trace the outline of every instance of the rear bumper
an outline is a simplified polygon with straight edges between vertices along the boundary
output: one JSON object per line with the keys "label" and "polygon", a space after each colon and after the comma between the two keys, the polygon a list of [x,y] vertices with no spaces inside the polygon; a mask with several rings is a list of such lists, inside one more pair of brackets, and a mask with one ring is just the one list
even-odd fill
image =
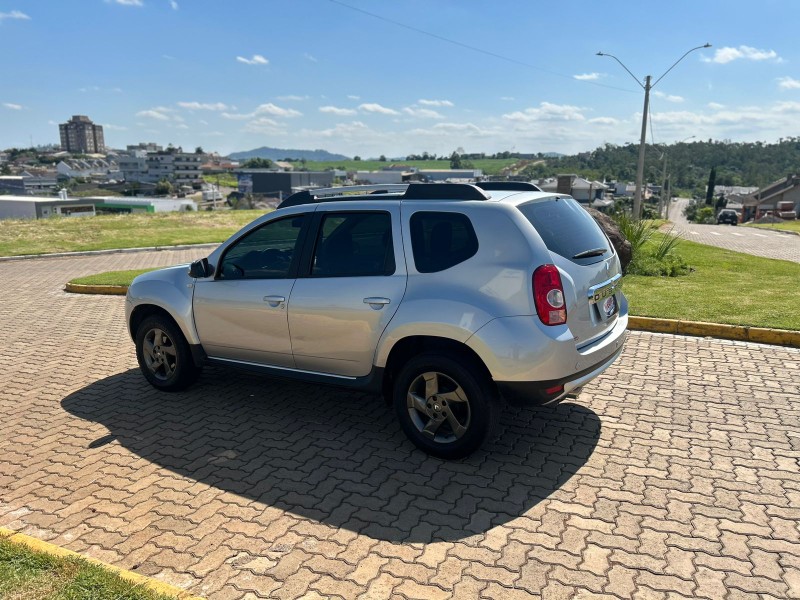
{"label": "rear bumper", "polygon": [[614,363],[622,352],[625,335],[623,337],[616,352],[599,363],[567,377],[545,381],[496,381],[497,388],[500,393],[509,403],[521,405],[542,405],[555,403],[561,400],[598,376]]}

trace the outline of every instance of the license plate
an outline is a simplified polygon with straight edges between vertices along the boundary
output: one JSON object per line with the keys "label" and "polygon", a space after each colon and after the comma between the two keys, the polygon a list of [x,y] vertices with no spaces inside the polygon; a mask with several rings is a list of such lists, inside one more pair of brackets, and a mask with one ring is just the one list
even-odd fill
{"label": "license plate", "polygon": [[601,307],[601,311],[605,319],[612,317],[618,310],[618,307],[615,296],[608,296],[602,303]]}

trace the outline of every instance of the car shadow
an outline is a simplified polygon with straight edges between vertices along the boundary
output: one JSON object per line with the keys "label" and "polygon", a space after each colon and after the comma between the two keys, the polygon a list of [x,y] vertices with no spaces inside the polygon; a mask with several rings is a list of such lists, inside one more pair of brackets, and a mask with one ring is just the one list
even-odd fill
{"label": "car shadow", "polygon": [[406,440],[389,407],[381,398],[345,390],[276,380],[232,370],[207,368],[197,384],[185,392],[168,395],[149,386],[135,368],[96,382],[63,398],[62,407],[75,416],[103,424],[111,432],[86,445],[97,450],[114,439],[136,455],[181,475],[326,524],[391,542],[424,542],[464,539],[516,518],[561,487],[587,461],[599,439],[601,424],[596,414],[584,406],[567,403],[549,408],[504,408],[497,434],[472,456],[460,461],[445,461],[427,456]]}

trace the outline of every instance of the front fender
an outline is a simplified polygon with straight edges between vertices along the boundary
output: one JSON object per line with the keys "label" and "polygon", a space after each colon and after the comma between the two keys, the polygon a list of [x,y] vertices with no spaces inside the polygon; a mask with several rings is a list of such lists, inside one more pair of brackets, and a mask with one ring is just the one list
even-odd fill
{"label": "front fender", "polygon": [[130,333],[133,338],[135,334],[131,327],[131,317],[137,308],[146,305],[159,307],[167,312],[176,322],[189,344],[196,344],[200,343],[194,323],[192,308],[192,302],[194,287],[194,279],[188,275],[188,265],[180,265],[146,273],[135,278],[129,287],[126,298],[126,322]]}

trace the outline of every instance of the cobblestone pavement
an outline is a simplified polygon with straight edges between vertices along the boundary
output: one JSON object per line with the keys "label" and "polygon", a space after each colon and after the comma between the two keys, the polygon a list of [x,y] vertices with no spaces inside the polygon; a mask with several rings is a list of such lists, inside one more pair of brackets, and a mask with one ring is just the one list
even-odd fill
{"label": "cobblestone pavement", "polygon": [[674,224],[674,233],[687,240],[735,251],[763,257],[790,261],[800,263],[800,236],[773,231],[768,229],[738,226],[722,225],[704,225],[687,222],[682,212],[689,199],[679,199],[672,203],[670,210],[670,219]]}
{"label": "cobblestone pavement", "polygon": [[60,290],[71,277],[106,270],[189,261],[198,252],[184,251],[0,263],[0,363],[0,524],[214,598],[532,598],[800,598],[800,351],[759,345],[633,332],[621,359],[575,401],[554,408],[506,410],[499,435],[468,461],[448,462],[426,457],[407,443],[382,400],[360,394],[266,379],[208,368],[198,385],[181,394],[156,393],[136,370],[134,351],[123,324],[123,298],[69,295]]}

